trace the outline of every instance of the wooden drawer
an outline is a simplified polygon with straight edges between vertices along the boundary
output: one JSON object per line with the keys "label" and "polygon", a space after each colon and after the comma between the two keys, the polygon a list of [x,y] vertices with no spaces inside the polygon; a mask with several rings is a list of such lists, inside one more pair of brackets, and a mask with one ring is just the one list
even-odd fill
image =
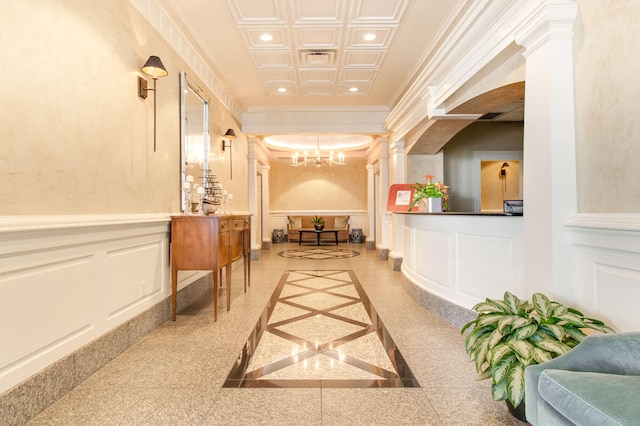
{"label": "wooden drawer", "polygon": [[244,219],[233,219],[232,222],[232,229],[237,230],[242,230],[247,228],[246,220]]}
{"label": "wooden drawer", "polygon": [[231,228],[232,225],[230,219],[220,219],[219,222],[219,228],[218,228],[220,232],[228,232]]}

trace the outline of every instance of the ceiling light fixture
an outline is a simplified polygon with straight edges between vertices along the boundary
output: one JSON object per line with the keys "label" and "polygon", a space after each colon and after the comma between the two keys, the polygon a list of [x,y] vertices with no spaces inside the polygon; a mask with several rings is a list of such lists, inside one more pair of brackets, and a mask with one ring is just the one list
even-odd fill
{"label": "ceiling light fixture", "polygon": [[363,36],[364,41],[365,40],[368,41],[372,41],[376,39],[376,35],[372,33],[368,33]]}
{"label": "ceiling light fixture", "polygon": [[360,90],[356,87],[351,87],[350,89],[349,87],[349,92],[357,92]]}
{"label": "ceiling light fixture", "polygon": [[281,87],[277,89],[278,92],[283,93],[287,91],[287,89],[283,87]]}
{"label": "ceiling light fixture", "polygon": [[265,33],[260,36],[260,40],[265,41],[265,42],[272,41],[273,37],[272,38],[271,34]]}
{"label": "ceiling light fixture", "polygon": [[303,166],[314,165],[318,168],[325,164],[330,167],[334,164],[339,165],[346,165],[344,153],[340,152],[335,160],[333,151],[329,151],[328,155],[322,155],[319,143],[320,136],[316,135],[316,148],[315,156],[309,157],[308,155],[308,151],[304,151],[304,155],[301,159],[298,152],[297,152],[292,155],[292,166],[296,167]]}

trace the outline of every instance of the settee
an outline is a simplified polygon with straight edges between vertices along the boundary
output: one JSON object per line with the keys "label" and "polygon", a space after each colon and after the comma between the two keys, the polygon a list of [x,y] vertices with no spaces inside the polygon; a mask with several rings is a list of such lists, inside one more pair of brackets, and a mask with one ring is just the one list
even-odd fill
{"label": "settee", "polygon": [[[289,241],[299,241],[300,237],[299,229],[313,228],[312,218],[316,215],[305,216],[303,215],[292,215],[287,217],[287,231]],[[349,216],[341,216],[321,215],[325,220],[325,229],[338,230],[338,241],[348,241],[350,233]],[[305,235],[305,242],[308,237],[310,241],[316,239],[315,235]]]}
{"label": "settee", "polygon": [[563,355],[543,363],[527,367],[525,371],[526,419],[532,426],[563,425],[640,425],[640,344],[640,332],[629,333],[597,334],[588,336],[576,347]]}

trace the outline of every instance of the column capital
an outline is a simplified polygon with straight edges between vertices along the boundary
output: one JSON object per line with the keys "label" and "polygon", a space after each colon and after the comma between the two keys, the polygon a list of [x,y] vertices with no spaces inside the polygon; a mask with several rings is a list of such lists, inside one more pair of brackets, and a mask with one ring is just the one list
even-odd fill
{"label": "column capital", "polygon": [[526,57],[552,39],[563,38],[571,38],[573,35],[573,27],[575,19],[577,15],[577,4],[575,0],[550,0],[544,5],[524,23],[514,36],[516,43],[526,48],[526,51],[522,54]]}

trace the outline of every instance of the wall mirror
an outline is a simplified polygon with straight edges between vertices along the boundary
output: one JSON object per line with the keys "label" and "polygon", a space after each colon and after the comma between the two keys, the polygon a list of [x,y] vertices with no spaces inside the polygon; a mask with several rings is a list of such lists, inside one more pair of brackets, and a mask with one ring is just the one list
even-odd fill
{"label": "wall mirror", "polygon": [[210,145],[209,130],[209,99],[205,94],[194,82],[190,80],[185,72],[180,72],[180,117],[181,139],[181,180],[180,184],[181,198],[181,208],[183,212],[191,211],[191,202],[196,199],[198,192],[202,193],[204,186],[208,166]]}

